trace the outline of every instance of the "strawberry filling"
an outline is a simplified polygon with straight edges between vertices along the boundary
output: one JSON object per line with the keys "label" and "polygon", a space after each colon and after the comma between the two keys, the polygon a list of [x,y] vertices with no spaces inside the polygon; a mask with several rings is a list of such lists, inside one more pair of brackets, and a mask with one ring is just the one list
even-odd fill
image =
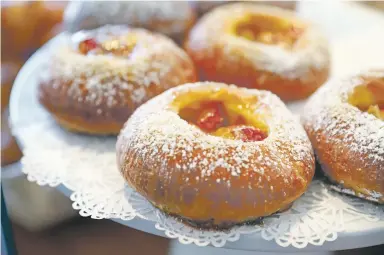
{"label": "strawberry filling", "polygon": [[258,125],[258,121],[248,120],[245,116],[250,115],[242,115],[242,109],[247,112],[247,107],[240,105],[232,104],[226,105],[221,101],[200,101],[182,108],[179,112],[179,116],[191,124],[196,126],[204,132],[211,135],[233,140],[240,140],[244,142],[250,142],[261,141],[267,138],[268,134],[265,127],[263,129],[263,124]]}
{"label": "strawberry filling", "polygon": [[214,135],[229,139],[241,140],[245,142],[250,142],[261,141],[267,138],[267,134],[265,132],[258,128],[252,126],[240,125],[231,125],[233,126],[224,127],[220,128],[213,133],[213,135]]}
{"label": "strawberry filling", "polygon": [[204,107],[204,109],[198,117],[197,119],[197,123],[196,123],[199,128],[206,132],[212,132],[223,126],[225,121],[225,110],[222,104],[218,103],[211,103]]}
{"label": "strawberry filling", "polygon": [[266,137],[265,133],[259,129],[254,127],[239,127],[241,128],[236,128],[232,129],[232,133],[234,134],[235,138],[240,139],[245,142],[260,141],[264,140]]}
{"label": "strawberry filling", "polygon": [[79,50],[82,54],[86,54],[92,50],[97,48],[99,45],[96,41],[95,39],[89,38],[91,39],[87,39],[81,42],[80,42],[79,46]]}

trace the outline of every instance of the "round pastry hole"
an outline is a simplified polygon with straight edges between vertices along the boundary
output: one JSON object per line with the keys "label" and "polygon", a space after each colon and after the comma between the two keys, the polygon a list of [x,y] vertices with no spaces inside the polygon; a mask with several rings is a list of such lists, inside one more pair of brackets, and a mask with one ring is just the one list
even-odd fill
{"label": "round pastry hole", "polygon": [[255,41],[266,44],[273,45],[279,45],[288,48],[292,47],[302,34],[305,30],[292,22],[278,17],[266,15],[247,15],[242,19],[235,24],[235,34],[250,41]]}
{"label": "round pastry hole", "polygon": [[354,88],[353,92],[349,95],[348,102],[362,111],[367,112],[384,121],[384,77],[380,78],[373,78],[369,77],[364,79],[365,83]]}
{"label": "round pastry hole", "polygon": [[266,125],[253,114],[253,120],[250,113],[251,110],[248,105],[236,104],[229,104],[223,101],[217,100],[208,100],[204,101],[200,101],[194,102],[183,107],[179,111],[179,116],[190,124],[194,125],[206,133],[212,135],[234,140],[241,140],[245,142],[250,142],[261,141],[267,138],[268,134],[268,129]]}
{"label": "round pastry hole", "polygon": [[116,56],[129,56],[132,52],[137,44],[137,40],[136,36],[130,35],[126,36],[111,38],[104,41],[100,41],[96,38],[88,38],[84,40],[79,43],[78,48],[79,52],[84,55],[93,55],[108,54],[112,54]]}

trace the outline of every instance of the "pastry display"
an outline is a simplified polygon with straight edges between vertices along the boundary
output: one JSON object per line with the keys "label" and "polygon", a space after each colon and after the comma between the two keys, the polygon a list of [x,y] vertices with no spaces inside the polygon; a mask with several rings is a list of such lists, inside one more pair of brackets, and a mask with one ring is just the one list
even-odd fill
{"label": "pastry display", "polygon": [[212,82],[200,82],[180,86],[169,90],[152,99],[137,109],[129,119],[120,133],[116,147],[118,166],[123,176],[130,186],[146,198],[155,206],[168,214],[182,219],[185,223],[200,228],[226,229],[234,225],[254,221],[287,208],[306,190],[314,174],[314,156],[310,142],[298,119],[294,117],[278,97],[269,92]]}
{"label": "pastry display", "polygon": [[71,32],[74,32],[85,29],[90,29],[109,24],[122,24],[146,29],[164,34],[179,42],[181,42],[195,21],[195,12],[188,2],[182,1],[93,1],[71,1],[66,10],[64,21],[66,29]]}
{"label": "pastry display", "polygon": [[81,31],[71,36],[71,42],[67,45],[59,46],[53,50],[53,54],[43,75],[39,87],[39,99],[42,105],[51,113],[58,123],[69,130],[92,134],[117,134],[132,112],[140,105],[152,97],[172,87],[188,82],[194,82],[196,78],[194,67],[190,59],[183,50],[176,46],[174,42],[166,37],[143,29],[135,29],[124,26],[105,26],[94,30]]}
{"label": "pastry display", "polygon": [[330,59],[327,41],[314,25],[295,16],[293,12],[270,6],[266,6],[250,3],[237,3],[220,6],[203,16],[193,28],[190,33],[185,45],[186,51],[191,57],[198,69],[201,79],[211,81],[218,81],[233,84],[244,87],[261,89],[271,91],[285,101],[304,99],[310,95],[327,80],[330,68]]}
{"label": "pastry display", "polygon": [[377,70],[365,71],[358,74],[340,79],[335,79],[329,82],[316,92],[306,105],[303,120],[304,125],[314,148],[316,154],[324,172],[332,182],[337,184],[335,188],[341,191],[384,204],[384,70]]}

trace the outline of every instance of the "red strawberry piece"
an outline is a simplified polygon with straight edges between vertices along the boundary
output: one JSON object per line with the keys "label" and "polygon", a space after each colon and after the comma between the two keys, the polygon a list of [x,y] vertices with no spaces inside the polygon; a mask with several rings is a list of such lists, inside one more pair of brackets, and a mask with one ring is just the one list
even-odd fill
{"label": "red strawberry piece", "polygon": [[87,39],[81,42],[80,41],[79,48],[80,52],[84,54],[86,54],[90,51],[98,47],[98,44],[95,39],[89,38],[91,39]]}

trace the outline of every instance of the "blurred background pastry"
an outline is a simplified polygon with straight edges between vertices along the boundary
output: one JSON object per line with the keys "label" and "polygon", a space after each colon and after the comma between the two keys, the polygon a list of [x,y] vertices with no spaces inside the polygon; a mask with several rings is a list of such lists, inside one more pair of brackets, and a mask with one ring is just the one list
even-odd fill
{"label": "blurred background pastry", "polygon": [[31,54],[35,50],[45,43],[50,38],[56,34],[61,30],[56,25],[61,24],[63,12],[65,6],[65,2],[55,1],[7,1],[2,2],[1,17],[1,48],[2,60],[13,60],[16,58],[23,59],[27,59]]}
{"label": "blurred background pastry", "polygon": [[[241,1],[205,1],[191,0],[189,1],[196,11],[199,16],[200,16],[214,8],[226,3],[235,2],[243,2]],[[264,1],[255,0],[251,1],[247,1],[247,2],[251,2],[270,5],[277,6],[281,7],[282,8],[293,10],[296,8],[296,1]]]}
{"label": "blurred background pastry", "polygon": [[384,1],[362,1],[363,3],[368,5],[376,9],[380,9],[384,11]]}
{"label": "blurred background pastry", "polygon": [[330,70],[330,57],[327,39],[320,30],[310,22],[300,18],[291,11],[276,7],[251,3],[232,3],[218,7],[204,15],[192,29],[185,44],[186,50],[194,62],[202,80],[223,82],[249,88],[255,88],[271,91],[285,101],[305,99],[327,80]]}
{"label": "blurred background pastry", "polygon": [[144,28],[164,34],[170,37],[176,41],[181,42],[188,31],[195,21],[195,14],[193,8],[185,1],[94,1],[71,1],[68,6],[65,12],[64,21],[65,29],[72,33],[84,29],[91,29],[108,24],[121,24]]}
{"label": "blurred background pastry", "polygon": [[36,231],[51,227],[70,218],[75,215],[70,202],[63,194],[50,187],[42,187],[28,181],[25,175],[19,172],[22,165],[18,162],[22,156],[22,152],[11,132],[8,122],[9,111],[8,106],[12,86],[17,75],[24,62],[39,48],[50,39],[61,31],[62,16],[66,5],[66,1],[1,1],[1,55],[2,59],[1,68],[1,162],[2,188],[5,194],[8,213],[13,222],[30,231]]}
{"label": "blurred background pastry", "polygon": [[2,137],[2,159],[1,164],[6,165],[17,161],[21,156],[21,152],[12,136],[7,122],[8,114],[7,110],[11,89],[15,78],[22,65],[31,55],[34,51],[40,47],[52,37],[60,32],[63,13],[66,5],[66,1],[2,1],[1,6],[1,56],[2,60],[1,71],[1,101],[2,123],[2,129],[1,133]]}
{"label": "blurred background pastry", "polygon": [[19,160],[21,156],[21,151],[11,134],[8,124],[8,109],[7,109],[12,86],[14,80],[22,64],[21,62],[5,62],[3,61],[1,65],[1,128],[1,166],[13,163]]}

